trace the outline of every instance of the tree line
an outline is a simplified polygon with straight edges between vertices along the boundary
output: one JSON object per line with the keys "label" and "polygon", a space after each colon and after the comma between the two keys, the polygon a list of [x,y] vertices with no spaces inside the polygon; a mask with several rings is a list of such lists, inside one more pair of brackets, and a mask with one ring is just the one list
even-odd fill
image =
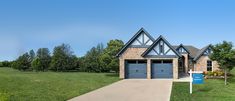
{"label": "tree line", "polygon": [[31,50],[18,57],[16,60],[12,61],[11,62],[7,61],[0,62],[0,67],[11,67],[15,69],[17,69],[21,71],[49,71],[47,70],[61,72],[70,71],[91,72],[118,72],[119,64],[118,58],[115,56],[117,53],[124,45],[123,41],[116,39],[115,40],[111,40],[107,43],[107,47],[106,47],[101,43],[96,46],[97,47],[93,47],[82,57],[77,57],[72,50],[69,44],[62,44],[58,46],[54,47],[52,54],[51,54],[49,49],[47,48],[39,48],[35,54],[34,50]]}

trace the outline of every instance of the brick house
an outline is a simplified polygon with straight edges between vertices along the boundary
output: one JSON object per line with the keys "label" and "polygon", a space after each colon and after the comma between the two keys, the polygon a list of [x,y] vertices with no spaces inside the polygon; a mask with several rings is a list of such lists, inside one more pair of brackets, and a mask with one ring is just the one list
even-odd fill
{"label": "brick house", "polygon": [[193,46],[180,44],[181,45],[171,45],[163,36],[159,36],[156,40],[145,30],[142,27],[125,45],[116,56],[120,58],[119,59],[120,78],[128,79],[133,78],[145,78],[149,79],[160,78],[170,78],[177,79],[181,77],[181,75],[186,75],[189,70],[190,69],[198,71],[214,71],[218,69],[218,65],[216,61],[211,61],[209,57],[209,55],[211,52],[211,45],[208,45],[201,49],[199,49]]}

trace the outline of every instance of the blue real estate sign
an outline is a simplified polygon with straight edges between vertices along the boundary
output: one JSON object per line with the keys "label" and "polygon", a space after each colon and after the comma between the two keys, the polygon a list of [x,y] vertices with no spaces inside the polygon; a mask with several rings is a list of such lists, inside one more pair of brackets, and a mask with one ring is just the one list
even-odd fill
{"label": "blue real estate sign", "polygon": [[204,77],[202,73],[193,73],[192,76],[193,78],[193,82],[191,83],[196,84],[203,84],[204,82]]}

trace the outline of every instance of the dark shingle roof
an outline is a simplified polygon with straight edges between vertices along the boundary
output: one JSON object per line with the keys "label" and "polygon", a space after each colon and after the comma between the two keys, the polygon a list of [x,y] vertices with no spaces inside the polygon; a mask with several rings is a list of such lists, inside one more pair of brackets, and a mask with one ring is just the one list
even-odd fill
{"label": "dark shingle roof", "polygon": [[212,46],[210,45],[206,45],[208,46],[203,47],[196,55],[194,59],[194,61],[197,61],[204,52],[210,47]]}
{"label": "dark shingle roof", "polygon": [[[190,53],[190,54],[192,57],[193,58],[196,56],[199,51],[199,49],[191,45],[184,45],[185,49],[186,47],[187,49]],[[177,45],[174,45],[173,46],[175,49],[180,46]]]}

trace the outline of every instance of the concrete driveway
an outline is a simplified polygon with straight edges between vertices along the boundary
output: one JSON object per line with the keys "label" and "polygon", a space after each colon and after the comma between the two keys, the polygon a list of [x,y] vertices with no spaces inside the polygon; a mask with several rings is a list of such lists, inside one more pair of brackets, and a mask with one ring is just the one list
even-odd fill
{"label": "concrete driveway", "polygon": [[169,101],[170,99],[172,84],[172,80],[158,79],[144,80],[146,79],[140,80],[142,79],[125,79],[127,80],[122,80],[113,84],[88,93],[74,98],[68,101]]}

